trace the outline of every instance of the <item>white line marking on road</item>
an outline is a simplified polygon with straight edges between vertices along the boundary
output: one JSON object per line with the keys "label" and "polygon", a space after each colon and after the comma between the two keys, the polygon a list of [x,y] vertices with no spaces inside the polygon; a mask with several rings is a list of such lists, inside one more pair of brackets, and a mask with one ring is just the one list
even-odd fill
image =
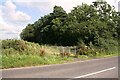
{"label": "white line marking on road", "polygon": [[107,69],[95,72],[84,75],[75,77],[73,78],[82,78],[93,75],[107,71],[111,70],[116,68],[117,67],[114,67]]}

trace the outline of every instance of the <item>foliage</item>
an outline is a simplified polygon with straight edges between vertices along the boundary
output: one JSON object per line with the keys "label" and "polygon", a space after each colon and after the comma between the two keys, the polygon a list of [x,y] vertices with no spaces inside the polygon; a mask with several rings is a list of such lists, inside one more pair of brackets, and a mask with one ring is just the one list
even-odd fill
{"label": "foliage", "polygon": [[[96,1],[91,5],[83,4],[74,8],[70,13],[66,13],[63,9],[63,8],[59,6],[55,6],[53,9],[53,12],[40,18],[40,19],[33,24],[28,24],[21,34],[21,38],[28,41],[35,42],[41,44],[46,44],[59,45],[68,46],[72,45],[76,45],[80,44],[81,42],[81,41],[86,44],[85,45],[89,46],[90,42],[91,43],[95,46],[99,47],[104,48],[108,47],[112,39],[113,44],[116,43],[119,31],[119,24],[120,18],[119,13],[114,10],[114,7],[113,7],[106,2],[104,1]],[[80,43],[79,42],[80,40]]]}
{"label": "foliage", "polygon": [[[1,49],[2,51],[1,50],[2,54],[0,56],[0,60],[1,60],[0,64],[0,68],[11,68],[18,67],[33,66],[42,65],[53,64],[64,63],[66,61],[71,61],[74,59],[70,57],[60,57],[59,54],[59,50],[54,47],[46,45],[40,45],[36,43],[29,42],[22,40],[2,40],[0,43],[0,44],[2,43]],[[40,51],[43,50],[44,50],[44,54]]]}
{"label": "foliage", "polygon": [[16,55],[8,55],[10,56],[3,55],[2,58],[2,68],[10,68],[19,67],[34,66],[46,65],[53,64],[64,63],[66,61],[71,61],[74,59],[70,58],[65,58],[67,57],[62,58],[57,56],[52,56],[54,55],[50,56],[43,57],[36,55],[25,55],[27,54],[22,55],[16,54],[18,55],[14,54]]}
{"label": "foliage", "polygon": [[[0,64],[0,68],[12,68],[17,67],[34,66],[45,65],[52,64],[65,63],[63,62],[73,61],[75,56],[75,53],[74,55],[64,56],[61,57],[61,54],[59,54],[59,50],[53,46],[45,45],[40,45],[36,43],[29,42],[21,40],[2,40],[0,44],[2,43],[1,49],[2,55],[0,55],[0,60],[1,60]],[[79,51],[77,52],[81,55],[78,55],[78,58],[83,59],[92,59],[92,57],[103,57],[107,55],[114,55],[112,54],[117,53],[117,51],[112,53],[112,52],[105,51],[101,51],[101,52],[97,49],[94,48],[93,50],[91,49],[89,49],[94,47],[93,46],[91,43],[91,47],[89,48],[85,48],[86,45],[84,44],[81,46],[79,46],[84,48],[87,50]],[[43,53],[39,50],[43,50],[44,52],[44,54],[41,54]],[[113,50],[113,48],[110,49],[114,51],[116,50]],[[21,45],[25,44],[24,45],[24,46]],[[18,44],[19,43],[21,44]],[[94,53],[96,54],[93,54]]]}
{"label": "foliage", "polygon": [[[1,41],[2,45],[2,49],[1,47],[2,53],[2,55],[9,55],[7,56],[17,54],[23,55],[21,54],[31,55],[35,55],[33,54],[41,56],[46,55],[57,54],[55,55],[59,54],[59,51],[56,49],[46,45],[40,45],[36,43],[29,42],[22,40],[3,40]],[[42,54],[41,50],[44,50],[44,54]]]}

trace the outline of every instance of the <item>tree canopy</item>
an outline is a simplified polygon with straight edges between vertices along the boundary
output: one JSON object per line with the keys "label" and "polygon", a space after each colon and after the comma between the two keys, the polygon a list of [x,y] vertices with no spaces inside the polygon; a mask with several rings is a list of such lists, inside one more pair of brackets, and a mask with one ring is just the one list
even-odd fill
{"label": "tree canopy", "polygon": [[115,11],[114,7],[113,7],[106,2],[104,1],[96,1],[91,5],[83,4],[74,8],[70,13],[66,13],[66,11],[60,6],[54,6],[53,11],[53,12],[40,18],[40,19],[32,24],[28,24],[25,29],[24,28],[21,34],[20,33],[21,39],[26,40],[31,42],[35,42],[41,44],[42,44],[61,45],[66,46],[78,45],[79,44],[82,42],[89,46],[91,44],[93,44],[95,46],[104,47],[108,44],[113,44],[111,45],[117,44],[116,42],[118,38],[118,33],[120,33],[120,14],[116,11]]}

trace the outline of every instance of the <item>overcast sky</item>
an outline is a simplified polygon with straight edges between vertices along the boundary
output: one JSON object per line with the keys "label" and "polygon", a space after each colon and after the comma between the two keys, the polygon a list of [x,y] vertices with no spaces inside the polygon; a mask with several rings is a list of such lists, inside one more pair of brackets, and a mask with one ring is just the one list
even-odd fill
{"label": "overcast sky", "polygon": [[[0,39],[10,39],[10,38],[14,39],[19,38],[19,35],[23,28],[24,29],[28,23],[32,23],[39,19],[40,17],[50,13],[50,11],[51,13],[54,6],[55,5],[62,6],[67,12],[71,12],[70,11],[72,8],[82,4],[82,2],[85,3],[90,4],[94,1],[96,0],[0,0],[0,29]],[[114,5],[116,8],[117,11],[118,9],[118,1],[120,1],[120,0],[106,0],[110,5]]]}

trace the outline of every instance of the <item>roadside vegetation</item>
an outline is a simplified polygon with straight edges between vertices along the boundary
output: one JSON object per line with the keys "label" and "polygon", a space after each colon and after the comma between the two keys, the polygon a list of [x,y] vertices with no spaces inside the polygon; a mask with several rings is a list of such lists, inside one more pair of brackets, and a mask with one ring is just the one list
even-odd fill
{"label": "roadside vegetation", "polygon": [[[100,1],[96,1],[91,5],[83,4],[74,8],[70,13],[66,13],[66,11],[60,6],[54,6],[53,11],[53,12],[40,18],[40,19],[32,24],[28,24],[25,29],[21,32],[20,36],[22,40],[0,40],[2,55],[0,55],[0,60],[2,57],[2,67],[0,68],[12,68],[17,67],[32,66],[54,64],[62,63],[71,61],[75,61],[75,59],[82,60],[97,58],[101,58],[105,57],[116,56],[118,55],[118,49],[119,43],[118,45],[119,39],[118,39],[120,36],[118,35],[120,32],[120,13],[116,11],[115,10],[111,5],[107,4],[107,2]],[[65,46],[63,47],[70,46],[76,46],[76,54],[65,52],[61,53],[57,47],[59,47],[60,46]]]}
{"label": "roadside vegetation", "polygon": [[[2,59],[1,62],[2,60],[1,68],[13,68],[18,67],[35,66],[46,65],[53,64],[57,64],[61,63],[72,62],[76,60],[74,59],[82,60],[86,60],[95,58],[116,56],[118,55],[117,50],[112,52],[111,51],[109,52],[104,51],[100,52],[100,51],[96,49],[96,52],[94,47],[94,50],[88,49],[84,50],[80,50],[79,47],[78,47],[76,54],[70,53],[66,54],[64,53],[60,53],[59,49],[48,45],[40,45],[36,43],[29,42],[22,40],[3,40],[1,41],[2,45],[1,49],[2,55],[0,55],[0,59]],[[58,47],[57,45],[56,47]]]}
{"label": "roadside vegetation", "polygon": [[49,47],[51,46],[43,45],[45,46],[41,45],[37,44],[38,43],[33,43],[21,40],[3,40],[2,43],[2,68],[12,68],[17,67],[32,66],[38,65],[53,64],[64,63],[66,61],[70,61],[74,60],[70,57],[62,57],[59,55],[59,51],[57,49],[53,48]]}

